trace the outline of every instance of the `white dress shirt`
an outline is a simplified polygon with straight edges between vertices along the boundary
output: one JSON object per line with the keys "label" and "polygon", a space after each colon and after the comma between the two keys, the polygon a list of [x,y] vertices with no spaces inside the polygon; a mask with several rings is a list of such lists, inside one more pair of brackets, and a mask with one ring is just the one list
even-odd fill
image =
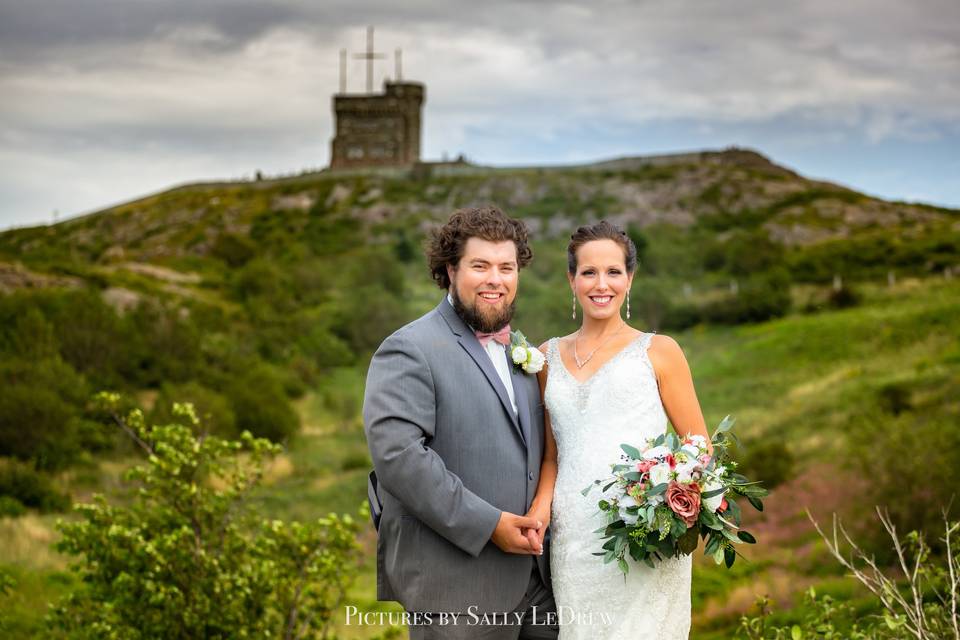
{"label": "white dress shirt", "polygon": [[[511,373],[507,359],[506,347],[492,339],[489,340],[484,348],[491,361],[507,392],[514,414],[518,413],[511,377]],[[448,292],[447,300],[453,306],[452,298]]]}

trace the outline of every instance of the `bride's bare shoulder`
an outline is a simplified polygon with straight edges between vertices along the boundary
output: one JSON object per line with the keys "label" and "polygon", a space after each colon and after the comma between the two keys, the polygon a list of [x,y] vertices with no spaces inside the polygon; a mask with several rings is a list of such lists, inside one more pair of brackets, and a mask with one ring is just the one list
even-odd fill
{"label": "bride's bare shoulder", "polygon": [[648,354],[655,369],[659,372],[664,371],[668,371],[677,367],[686,365],[686,359],[682,349],[677,341],[673,338],[667,335],[661,334],[655,334],[650,340],[648,348]]}

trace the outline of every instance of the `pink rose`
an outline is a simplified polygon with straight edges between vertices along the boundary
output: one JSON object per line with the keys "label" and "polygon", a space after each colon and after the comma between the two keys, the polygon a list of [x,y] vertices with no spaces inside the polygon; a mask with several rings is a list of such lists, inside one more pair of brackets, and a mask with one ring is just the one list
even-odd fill
{"label": "pink rose", "polygon": [[638,461],[637,468],[638,473],[646,473],[654,466],[659,463],[655,460],[645,460]]}
{"label": "pink rose", "polygon": [[679,483],[675,480],[670,482],[665,495],[665,500],[670,509],[679,516],[688,528],[694,525],[697,521],[701,503],[701,498],[699,485],[695,483]]}

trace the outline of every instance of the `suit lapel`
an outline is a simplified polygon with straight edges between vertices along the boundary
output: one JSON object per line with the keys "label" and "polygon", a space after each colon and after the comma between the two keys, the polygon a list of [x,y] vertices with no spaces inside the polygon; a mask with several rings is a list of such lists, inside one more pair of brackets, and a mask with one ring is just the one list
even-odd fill
{"label": "suit lapel", "polygon": [[[438,308],[451,330],[456,335],[460,345],[480,369],[497,395],[503,408],[516,431],[525,445],[527,441],[522,426],[513,410],[508,394],[487,352],[480,344],[473,331],[469,329],[445,298]],[[527,409],[521,406],[519,395],[515,395],[519,412],[523,412]],[[515,394],[518,385],[514,384]]]}
{"label": "suit lapel", "polygon": [[531,427],[530,428],[529,401],[527,394],[525,379],[526,374],[514,365],[508,354],[507,356],[508,366],[510,367],[511,375],[511,380],[518,411],[518,415],[521,432],[525,445],[529,447]]}

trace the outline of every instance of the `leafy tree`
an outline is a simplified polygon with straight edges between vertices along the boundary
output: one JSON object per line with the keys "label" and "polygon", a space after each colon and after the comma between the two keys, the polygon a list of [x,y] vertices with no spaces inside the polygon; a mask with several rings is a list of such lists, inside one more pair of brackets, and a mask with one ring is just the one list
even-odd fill
{"label": "leafy tree", "polygon": [[[130,470],[126,479],[138,483],[140,488],[129,505],[111,505],[99,494],[91,504],[77,505],[80,521],[57,523],[63,537],[56,548],[77,558],[76,570],[83,586],[63,599],[47,620],[56,637],[112,639],[278,638],[329,637],[329,628],[357,571],[358,525],[351,517],[331,515],[312,523],[287,523],[258,516],[248,499],[261,481],[268,460],[280,448],[245,431],[238,442],[211,436],[196,436],[200,425],[191,404],[176,404],[173,412],[186,423],[149,427],[138,409],[122,418],[114,412],[113,419],[148,455],[147,462]],[[119,405],[119,395],[103,393],[96,398],[108,410]]]}

